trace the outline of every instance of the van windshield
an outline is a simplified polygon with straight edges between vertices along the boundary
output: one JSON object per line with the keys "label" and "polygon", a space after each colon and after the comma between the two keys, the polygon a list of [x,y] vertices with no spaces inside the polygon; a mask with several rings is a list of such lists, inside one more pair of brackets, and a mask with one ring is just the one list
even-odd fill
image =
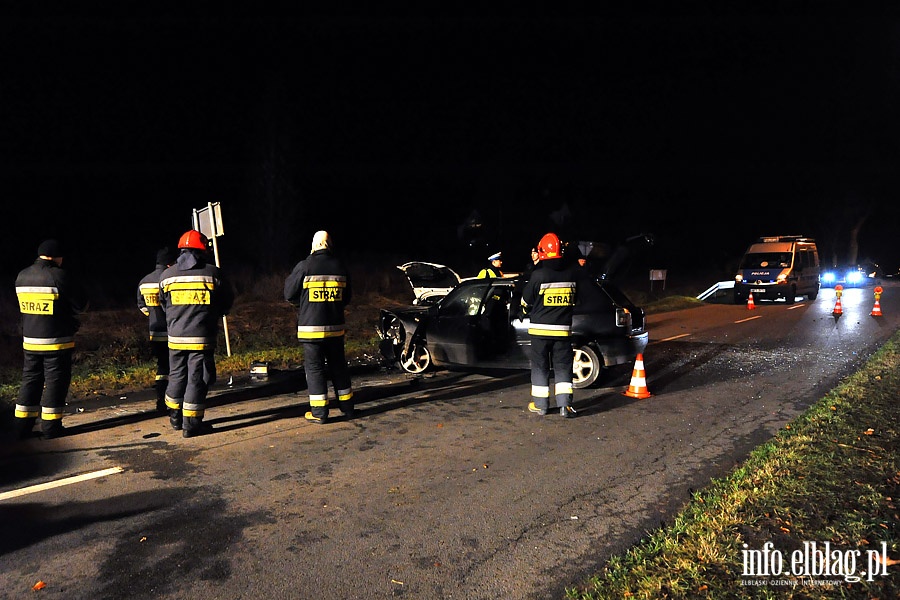
{"label": "van windshield", "polygon": [[769,268],[787,268],[791,266],[791,254],[782,252],[770,252],[768,253],[754,253],[746,254],[743,258],[740,269]]}

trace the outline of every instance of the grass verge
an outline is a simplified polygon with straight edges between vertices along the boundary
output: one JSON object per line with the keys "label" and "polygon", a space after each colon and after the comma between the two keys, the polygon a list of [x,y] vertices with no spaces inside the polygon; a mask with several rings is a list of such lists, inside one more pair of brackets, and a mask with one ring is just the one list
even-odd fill
{"label": "grass verge", "polygon": [[[900,333],[896,335],[863,367],[753,453],[739,469],[694,494],[685,510],[669,526],[653,532],[627,553],[609,560],[603,571],[580,587],[567,590],[566,598],[579,600],[620,599],[759,598],[763,599],[900,598],[900,567],[891,563],[900,556],[898,501],[900,490]],[[815,561],[802,557],[813,542],[834,575],[801,574],[804,569],[814,571]],[[750,562],[750,558],[768,566],[769,576]],[[766,543],[771,543],[770,552],[762,555]],[[781,575],[775,574],[781,556]],[[887,565],[876,559],[887,556]]]}

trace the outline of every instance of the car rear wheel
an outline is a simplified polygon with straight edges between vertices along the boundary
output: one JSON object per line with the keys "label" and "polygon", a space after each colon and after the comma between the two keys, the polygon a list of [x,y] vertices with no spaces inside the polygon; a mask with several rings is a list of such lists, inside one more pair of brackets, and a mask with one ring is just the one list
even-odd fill
{"label": "car rear wheel", "polygon": [[399,363],[403,369],[407,372],[415,374],[421,373],[428,369],[432,363],[430,353],[426,346],[415,342],[410,345],[408,352],[402,353],[399,358]]}
{"label": "car rear wheel", "polygon": [[594,384],[600,376],[603,366],[603,360],[591,346],[587,345],[575,346],[574,352],[573,371],[573,387],[577,389],[585,388]]}

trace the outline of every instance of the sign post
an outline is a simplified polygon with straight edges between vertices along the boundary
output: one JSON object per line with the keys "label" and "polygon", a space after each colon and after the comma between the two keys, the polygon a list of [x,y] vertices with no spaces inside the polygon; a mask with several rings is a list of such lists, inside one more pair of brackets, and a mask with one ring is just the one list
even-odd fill
{"label": "sign post", "polygon": [[[192,221],[192,225],[195,230],[199,231],[211,240],[213,249],[215,265],[221,269],[217,241],[217,237],[224,235],[224,231],[222,221],[221,206],[219,202],[214,203],[208,203],[207,207],[193,210]],[[231,356],[230,342],[227,321],[227,315],[222,317],[227,356]]]}

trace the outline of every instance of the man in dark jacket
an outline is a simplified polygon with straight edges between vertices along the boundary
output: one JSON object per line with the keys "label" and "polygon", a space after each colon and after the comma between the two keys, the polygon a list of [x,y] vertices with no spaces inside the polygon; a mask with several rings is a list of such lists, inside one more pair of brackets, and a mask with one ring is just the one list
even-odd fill
{"label": "man in dark jacket", "polygon": [[298,319],[297,336],[303,346],[305,372],[311,410],[305,414],[305,418],[312,423],[325,424],[329,418],[328,385],[329,371],[341,412],[348,418],[355,416],[352,386],[345,354],[345,323],[344,308],[352,300],[352,290],[349,272],[341,260],[332,253],[332,239],[326,231],[318,231],[313,238],[310,255],[296,265],[285,281],[284,298],[297,308]]}
{"label": "man in dark jacket", "polygon": [[189,230],[179,239],[180,254],[174,264],[161,273],[160,285],[160,305],[166,316],[170,371],[165,400],[169,412],[171,425],[176,430],[182,430],[185,438],[207,433],[211,430],[203,421],[209,387],[216,381],[215,351],[217,344],[219,320],[228,314],[234,301],[234,292],[223,271],[208,261],[208,242],[206,236],[195,230]]}
{"label": "man in dark jacket", "polygon": [[40,415],[42,437],[47,440],[65,435],[62,420],[72,372],[72,356],[75,345],[75,335],[80,325],[77,316],[88,308],[88,300],[83,285],[62,268],[63,256],[62,245],[56,240],[50,239],[41,243],[35,263],[19,272],[15,283],[22,325],[24,357],[22,383],[15,409],[16,433],[20,440],[30,437],[36,421]]}
{"label": "man in dark jacket", "polygon": [[522,303],[530,319],[528,332],[531,339],[532,360],[531,365],[532,400],[528,411],[545,416],[549,408],[550,389],[549,385],[551,369],[555,384],[554,395],[562,417],[570,418],[575,416],[575,410],[571,406],[573,398],[573,351],[570,337],[577,290],[577,274],[569,261],[563,259],[559,239],[554,233],[547,233],[541,240],[537,248],[541,267],[534,270],[522,293]]}
{"label": "man in dark jacket", "polygon": [[162,414],[166,414],[165,396],[169,375],[169,355],[167,329],[165,313],[160,306],[160,289],[159,284],[163,271],[174,263],[174,256],[167,246],[159,250],[156,255],[155,269],[139,281],[137,292],[137,308],[148,318],[151,352],[156,362],[155,390],[156,394],[156,411]]}

